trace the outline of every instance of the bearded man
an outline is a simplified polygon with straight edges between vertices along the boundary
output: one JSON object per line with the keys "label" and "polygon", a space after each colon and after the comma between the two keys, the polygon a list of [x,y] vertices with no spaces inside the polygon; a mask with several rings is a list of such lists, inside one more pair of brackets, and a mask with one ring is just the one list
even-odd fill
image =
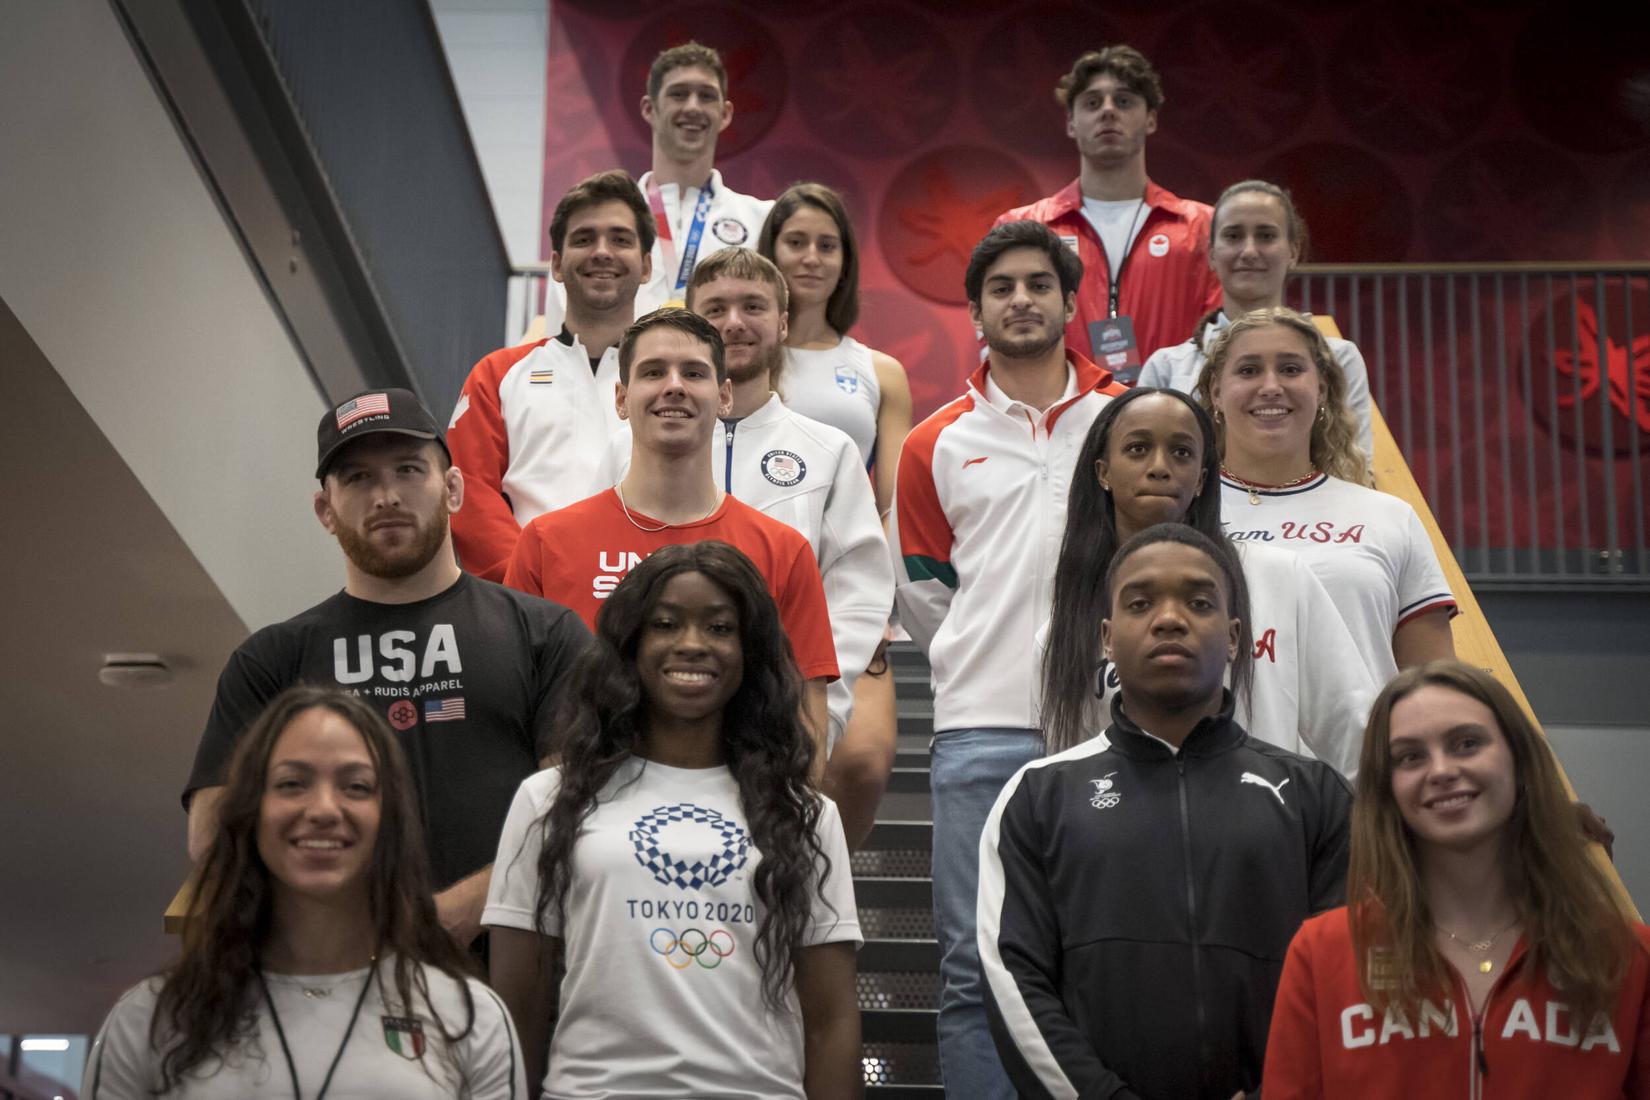
{"label": "bearded man", "polygon": [[463,503],[464,480],[429,412],[409,390],[390,389],[364,392],[325,413],[319,425],[315,516],[339,542],[345,558],[345,588],[314,607],[256,632],[231,655],[220,677],[215,700],[183,795],[191,859],[201,859],[217,831],[217,806],[233,746],[271,698],[297,683],[334,686],[369,701],[396,731],[414,774],[441,920],[461,944],[476,940],[498,836],[517,786],[549,755],[550,724],[561,686],[590,635],[578,617],[560,605],[463,573],[453,553],[449,519]]}

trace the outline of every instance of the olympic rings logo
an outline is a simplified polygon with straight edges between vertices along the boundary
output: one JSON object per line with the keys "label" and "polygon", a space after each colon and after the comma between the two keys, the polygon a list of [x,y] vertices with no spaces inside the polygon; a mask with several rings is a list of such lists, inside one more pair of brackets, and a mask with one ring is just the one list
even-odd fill
{"label": "olympic rings logo", "polygon": [[731,933],[724,929],[718,929],[708,934],[697,928],[685,928],[679,936],[669,927],[659,927],[654,929],[649,938],[650,947],[664,958],[675,970],[685,970],[695,962],[703,969],[715,969],[734,952],[735,946]]}

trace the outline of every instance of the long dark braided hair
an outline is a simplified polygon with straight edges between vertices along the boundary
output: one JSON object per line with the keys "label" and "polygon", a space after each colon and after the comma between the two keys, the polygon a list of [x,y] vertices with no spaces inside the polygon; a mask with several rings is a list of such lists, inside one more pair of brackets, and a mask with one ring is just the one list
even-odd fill
{"label": "long dark braided hair", "polygon": [[[1187,395],[1171,389],[1133,388],[1110,402],[1091,425],[1078,457],[1068,500],[1065,530],[1055,573],[1051,613],[1042,670],[1042,729],[1047,752],[1054,753],[1074,746],[1094,733],[1096,672],[1101,665],[1099,623],[1109,614],[1102,582],[1120,545],[1113,495],[1100,485],[1095,462],[1107,457],[1114,425],[1132,403],[1155,394],[1179,401],[1192,411],[1202,437],[1203,486],[1181,521],[1222,545],[1228,544],[1221,522],[1219,451],[1211,418]],[[1251,677],[1253,653],[1247,642],[1232,665],[1233,693],[1242,698]],[[1232,610],[1242,620],[1245,634],[1250,630],[1248,608]]]}
{"label": "long dark braided hair", "polygon": [[736,609],[744,665],[742,682],[722,713],[722,746],[726,764],[735,779],[753,844],[762,854],[751,881],[762,910],[755,947],[768,1006],[782,1012],[794,977],[794,959],[811,919],[812,897],[831,869],[815,834],[822,803],[807,781],[815,750],[800,717],[801,680],[775,604],[759,572],[741,552],[726,543],[707,541],[663,547],[632,569],[608,597],[597,618],[595,638],[576,663],[558,738],[560,782],[540,825],[543,834],[535,921],[542,935],[553,911],[564,929],[575,846],[598,797],[627,761],[640,755],[649,703],[637,673],[637,655],[641,634],[670,579],[696,571],[724,592]]}

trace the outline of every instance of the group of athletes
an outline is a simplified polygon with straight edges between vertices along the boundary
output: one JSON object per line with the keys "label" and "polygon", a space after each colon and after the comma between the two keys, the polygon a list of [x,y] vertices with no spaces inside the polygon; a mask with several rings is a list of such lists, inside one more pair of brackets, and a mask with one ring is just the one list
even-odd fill
{"label": "group of athletes", "polygon": [[88,1062],[83,1096],[849,1097],[862,1088],[851,851],[865,841],[894,760],[896,717],[886,643],[903,628],[933,666],[933,900],[943,979],[937,1038],[948,1096],[1153,1097],[1650,1097],[1650,934],[1617,903],[1543,739],[1500,683],[1453,658],[1450,587],[1415,511],[1372,487],[1369,387],[1360,352],[1282,304],[1307,231],[1286,190],[1261,180],[1234,183],[1210,208],[1150,182],[1144,156],[1164,98],[1152,65],[1127,45],[1083,54],[1057,87],[1081,169],[1057,195],[1005,213],[972,251],[964,287],[984,351],[964,393],[916,426],[902,364],[857,342],[859,251],[844,203],[828,186],[799,182],[770,203],[731,191],[713,161],[733,108],[716,51],[690,42],[656,58],[640,108],[654,135],[649,173],[600,172],[571,188],[553,211],[551,337],[491,353],[472,369],[445,430],[411,392],[374,389],[326,412],[318,428],[316,516],[344,550],[345,589],[296,617],[258,630],[228,660],[184,796],[196,888],[177,963],[129,991],[111,1011]]}

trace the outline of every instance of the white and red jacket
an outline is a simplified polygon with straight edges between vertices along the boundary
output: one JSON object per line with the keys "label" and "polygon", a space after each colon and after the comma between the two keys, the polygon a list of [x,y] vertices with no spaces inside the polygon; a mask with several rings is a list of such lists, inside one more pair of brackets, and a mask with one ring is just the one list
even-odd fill
{"label": "white and red jacket", "polygon": [[[866,669],[882,639],[893,602],[894,582],[887,544],[877,512],[874,494],[854,442],[845,432],[790,410],[776,393],[750,416],[722,423],[712,439],[714,474],[726,492],[753,508],[799,531],[808,541],[818,562],[841,676],[827,687],[831,746],[841,737],[851,712],[854,680]],[[631,439],[629,425],[624,423],[608,445],[598,476],[604,487],[619,482],[629,470]]]}
{"label": "white and red jacket", "polygon": [[[1146,215],[1120,270],[1119,314],[1131,318],[1142,363],[1157,349],[1186,341],[1203,314],[1219,306],[1223,298],[1219,283],[1207,260],[1213,210],[1209,205],[1181,198],[1148,180],[1144,196]],[[1094,226],[1085,215],[1079,182],[1075,180],[1053,195],[1003,213],[995,224],[1027,219],[1044,223],[1074,249],[1086,270],[1077,295],[1077,312],[1066,328],[1066,345],[1094,357],[1088,324],[1108,317],[1111,267]]]}
{"label": "white and red jacket", "polygon": [[500,583],[522,527],[538,516],[582,500],[606,485],[597,485],[597,471],[607,443],[620,424],[614,404],[618,370],[617,347],[609,348],[593,371],[584,346],[564,329],[558,337],[496,351],[477,363],[466,380],[448,428],[447,445],[465,480],[464,504],[451,520],[455,546],[464,569]]}
{"label": "white and red jacket", "polygon": [[1036,630],[1047,619],[1056,564],[1077,455],[1098,411],[1124,389],[1090,360],[1068,350],[1070,371],[1067,393],[1043,414],[1008,399],[989,378],[990,363],[982,364],[970,378],[968,392],[933,413],[908,434],[900,458],[890,536],[895,555],[896,601],[902,624],[930,660],[935,688],[934,730],[987,727],[1034,728],[1038,725]]}
{"label": "white and red jacket", "polygon": [[1306,921],[1290,946],[1274,1004],[1263,1077],[1265,1100],[1311,1100],[1340,1097],[1402,1097],[1406,1100],[1494,1100],[1498,1098],[1563,1098],[1567,1100],[1614,1100],[1650,1097],[1650,929],[1636,925],[1636,945],[1611,1020],[1578,1021],[1520,941],[1475,1020],[1458,979],[1452,998],[1442,1005],[1424,1002],[1415,1020],[1374,1011],[1360,990],[1347,910],[1343,906]]}

